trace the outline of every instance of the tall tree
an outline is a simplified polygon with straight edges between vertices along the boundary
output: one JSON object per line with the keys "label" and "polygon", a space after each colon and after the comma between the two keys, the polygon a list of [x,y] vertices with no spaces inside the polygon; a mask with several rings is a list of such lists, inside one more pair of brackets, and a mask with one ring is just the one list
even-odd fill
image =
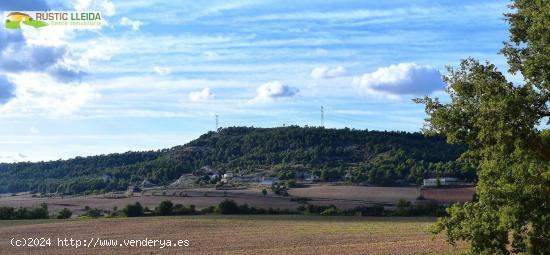
{"label": "tall tree", "polygon": [[506,42],[502,52],[508,59],[511,73],[521,72],[525,80],[522,85],[509,83],[502,73],[489,63],[481,63],[473,59],[463,60],[457,69],[449,68],[448,73],[444,78],[450,98],[450,103],[443,103],[439,100],[426,97],[415,101],[424,103],[428,116],[425,129],[426,133],[437,133],[445,135],[450,143],[466,143],[469,149],[461,156],[461,160],[468,162],[478,169],[478,181],[476,189],[478,200],[448,208],[449,216],[439,219],[435,229],[435,233],[446,232],[450,244],[460,240],[468,240],[472,254],[508,254],[513,253],[550,254],[550,132],[542,127],[548,126],[550,90],[550,1],[538,0],[516,0],[511,6],[513,13],[506,14],[510,27],[510,41]]}

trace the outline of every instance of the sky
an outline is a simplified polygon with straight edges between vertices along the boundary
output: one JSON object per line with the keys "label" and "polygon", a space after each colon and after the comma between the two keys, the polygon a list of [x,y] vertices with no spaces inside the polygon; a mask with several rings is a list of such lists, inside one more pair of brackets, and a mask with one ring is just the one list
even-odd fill
{"label": "sky", "polygon": [[[496,64],[503,72],[507,70],[506,59],[497,53],[508,36],[508,26],[502,14],[508,11],[509,1],[429,1],[425,0],[411,1],[283,1],[255,0],[189,1],[34,0],[32,1],[0,1],[0,11],[101,11],[103,25],[98,29],[72,29],[23,27],[20,31],[0,28],[0,162],[52,160],[133,150],[154,150],[184,144],[216,128],[215,116],[219,115],[219,127],[234,126],[274,127],[286,125],[321,126],[321,106],[324,106],[324,127],[419,132],[426,116],[422,105],[415,105],[411,99],[426,96],[446,98],[441,78],[446,72],[445,66],[458,66],[460,59],[471,57]],[[513,81],[520,81],[517,77],[506,74]]]}

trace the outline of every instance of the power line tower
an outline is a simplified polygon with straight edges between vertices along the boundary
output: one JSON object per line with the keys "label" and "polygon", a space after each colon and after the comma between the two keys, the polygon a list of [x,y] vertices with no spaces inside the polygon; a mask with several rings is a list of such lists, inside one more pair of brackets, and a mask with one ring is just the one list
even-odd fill
{"label": "power line tower", "polygon": [[217,113],[215,116],[215,123],[216,127],[215,131],[217,132],[219,128],[219,117]]}
{"label": "power line tower", "polygon": [[324,127],[324,106],[321,106],[321,127]]}

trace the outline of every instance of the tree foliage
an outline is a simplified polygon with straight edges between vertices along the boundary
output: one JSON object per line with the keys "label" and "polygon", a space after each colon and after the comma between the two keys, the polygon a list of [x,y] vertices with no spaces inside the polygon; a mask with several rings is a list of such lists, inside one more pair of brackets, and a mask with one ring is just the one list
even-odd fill
{"label": "tree foliage", "polygon": [[312,173],[326,181],[339,181],[366,182],[382,185],[395,185],[401,183],[412,183],[421,184],[423,178],[442,176],[453,176],[472,181],[476,178],[473,170],[470,166],[454,162],[464,150],[464,146],[448,145],[442,137],[425,137],[419,133],[374,131],[347,129],[329,129],[318,127],[303,127],[291,126],[275,128],[230,127],[207,133],[185,145],[164,150],[143,152],[130,152],[47,162],[7,164],[0,164],[0,192],[36,191],[34,192],[73,194],[125,190],[131,185],[138,184],[146,180],[158,185],[167,185],[186,173],[192,173],[200,177],[199,181],[210,183],[214,180],[200,168],[207,166],[227,172],[242,174],[249,174],[264,170],[272,170],[282,179],[294,179],[300,173]]}
{"label": "tree foliage", "polygon": [[510,25],[510,40],[501,52],[507,57],[513,73],[519,71],[526,80],[521,85],[509,83],[502,73],[492,64],[479,62],[473,59],[463,60],[457,69],[450,68],[445,78],[450,102],[445,104],[437,99],[425,98],[417,101],[425,104],[428,115],[426,132],[445,135],[450,143],[467,144],[468,150],[460,157],[464,162],[468,162],[477,168],[478,180],[476,189],[478,200],[449,208],[449,217],[441,218],[436,225],[435,233],[445,231],[450,242],[465,240],[469,242],[471,254],[508,254],[512,253],[547,254],[550,250],[550,147],[548,141],[548,131],[542,128],[550,115],[548,110],[550,94],[550,1],[526,1],[518,0],[511,6],[515,12],[506,15]]}

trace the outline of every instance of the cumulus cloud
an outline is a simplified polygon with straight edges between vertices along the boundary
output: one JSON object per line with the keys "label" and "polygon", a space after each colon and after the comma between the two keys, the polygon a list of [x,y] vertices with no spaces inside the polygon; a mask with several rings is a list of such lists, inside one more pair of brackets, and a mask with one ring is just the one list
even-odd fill
{"label": "cumulus cloud", "polygon": [[132,28],[132,30],[137,31],[138,31],[143,24],[141,21],[137,20],[133,20],[127,17],[123,17],[122,19],[121,17],[120,24],[123,26],[127,26]]}
{"label": "cumulus cloud", "polygon": [[215,96],[211,93],[210,88],[203,88],[202,90],[194,91],[189,93],[189,99],[194,102],[205,101],[206,101],[213,98]]}
{"label": "cumulus cloud", "polygon": [[251,101],[256,102],[262,102],[271,101],[275,99],[282,98],[288,98],[294,96],[300,91],[296,88],[285,85],[279,81],[273,81],[261,85],[257,88],[256,93],[256,97]]}
{"label": "cumulus cloud", "polygon": [[5,103],[12,99],[14,97],[15,97],[14,91],[15,89],[15,85],[4,77],[0,75],[0,105]]}
{"label": "cumulus cloud", "polygon": [[0,113],[19,113],[23,108],[25,112],[45,113],[53,117],[57,117],[71,114],[81,109],[85,104],[101,96],[91,86],[85,83],[78,86],[74,86],[70,84],[66,84],[58,83],[54,78],[44,73],[27,72],[8,76],[17,86],[15,90],[16,97],[0,107]]}
{"label": "cumulus cloud", "polygon": [[[71,40],[78,31],[61,27],[48,27],[44,29],[37,29],[33,27],[22,25],[20,30],[0,29],[0,113],[18,114],[36,112],[44,112],[54,115],[60,115],[69,114],[79,110],[86,103],[99,96],[92,87],[86,84],[76,87],[74,81],[79,84],[87,69],[92,70],[90,62],[98,59],[97,50],[93,47],[89,47],[85,41],[79,44],[72,44]],[[28,1],[0,1],[0,12],[12,10],[44,11],[52,9],[46,1],[32,0]],[[93,1],[87,0],[78,0],[70,4],[77,10],[94,10],[101,11],[104,17],[115,13],[113,2],[106,0]],[[53,9],[58,9],[58,5],[67,8],[66,4],[54,1]]]}
{"label": "cumulus cloud", "polygon": [[346,70],[343,66],[339,66],[332,68],[326,67],[322,66],[324,67],[317,67],[312,70],[310,74],[313,79],[323,79],[340,77],[345,75],[346,74]]}
{"label": "cumulus cloud", "polygon": [[167,67],[155,66],[153,68],[154,72],[158,74],[159,75],[166,75],[170,74],[171,70],[171,69]]}
{"label": "cumulus cloud", "polygon": [[440,90],[444,89],[444,84],[438,71],[428,66],[420,65],[413,63],[401,63],[399,64],[382,67],[371,73],[366,73],[361,76],[354,77],[352,84],[362,96],[380,96],[393,99],[398,99],[403,95],[427,95]]}
{"label": "cumulus cloud", "polygon": [[[0,71],[6,73],[31,72],[44,72],[49,74],[59,80],[65,82],[72,81],[80,78],[85,73],[69,67],[65,64],[65,59],[70,55],[66,40],[68,36],[68,32],[63,29],[54,28],[42,29],[36,29],[32,27],[22,25],[21,30],[0,29]],[[27,1],[7,1],[0,4],[0,11],[10,10],[48,10],[50,9],[44,1],[28,1],[29,5],[25,4],[14,4],[21,2],[27,3]],[[30,7],[35,6],[35,8]]]}

